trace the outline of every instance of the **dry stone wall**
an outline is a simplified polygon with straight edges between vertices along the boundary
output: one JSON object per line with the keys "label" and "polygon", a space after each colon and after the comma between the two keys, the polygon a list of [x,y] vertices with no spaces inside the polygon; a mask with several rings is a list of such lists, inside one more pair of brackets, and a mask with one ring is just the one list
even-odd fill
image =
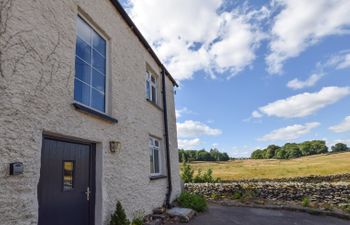
{"label": "dry stone wall", "polygon": [[339,183],[313,183],[291,182],[233,182],[229,183],[218,183],[214,184],[210,183],[204,184],[199,184],[189,183],[184,186],[186,191],[201,194],[207,197],[218,196],[224,196],[228,197],[233,196],[236,192],[243,194],[248,191],[253,192],[255,197],[269,200],[290,201],[300,201],[305,197],[309,197],[311,201],[314,201],[322,203],[336,204],[343,204],[350,203],[350,183],[345,182]]}

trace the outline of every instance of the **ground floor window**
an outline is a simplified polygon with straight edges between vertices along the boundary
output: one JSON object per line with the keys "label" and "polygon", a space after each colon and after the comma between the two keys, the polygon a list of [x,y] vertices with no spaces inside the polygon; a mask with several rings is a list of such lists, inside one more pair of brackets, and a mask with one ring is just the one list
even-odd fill
{"label": "ground floor window", "polygon": [[152,137],[150,137],[149,140],[150,159],[150,170],[151,176],[156,176],[161,174],[161,163],[160,140],[156,138]]}

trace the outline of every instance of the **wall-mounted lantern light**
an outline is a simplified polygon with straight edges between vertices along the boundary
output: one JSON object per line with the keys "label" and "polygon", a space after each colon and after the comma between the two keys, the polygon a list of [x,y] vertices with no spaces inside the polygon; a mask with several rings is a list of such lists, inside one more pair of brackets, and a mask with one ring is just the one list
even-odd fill
{"label": "wall-mounted lantern light", "polygon": [[121,147],[121,143],[118,141],[110,141],[110,152],[113,153],[119,152]]}

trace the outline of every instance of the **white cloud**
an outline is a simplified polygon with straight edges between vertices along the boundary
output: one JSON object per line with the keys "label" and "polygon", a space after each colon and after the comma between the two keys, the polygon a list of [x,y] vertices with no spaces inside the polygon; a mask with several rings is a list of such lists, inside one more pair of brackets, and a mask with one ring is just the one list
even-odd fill
{"label": "white cloud", "polygon": [[340,69],[345,69],[350,67],[350,55],[349,51],[345,51],[338,54],[334,55],[331,57],[329,59],[326,64],[326,66],[330,66],[334,67],[339,70]]}
{"label": "white cloud", "polygon": [[201,144],[201,142],[199,138],[194,138],[196,139],[179,139],[178,142],[178,147],[179,149],[183,149],[188,150],[193,149],[199,145]]}
{"label": "white cloud", "polygon": [[333,132],[340,133],[346,132],[350,131],[350,116],[347,116],[341,123],[331,127],[329,129],[333,131]]}
{"label": "white cloud", "polygon": [[151,44],[159,56],[166,64],[168,69],[177,80],[191,79],[193,75],[196,71],[205,70],[214,77],[214,72],[219,72],[230,71],[234,74],[242,70],[251,64],[255,58],[255,50],[265,35],[262,35],[257,26],[253,25],[250,20],[262,20],[268,16],[269,11],[264,7],[260,10],[243,10],[235,9],[230,12],[221,10],[224,4],[225,0],[180,0],[174,1],[152,0],[147,1],[141,0],[129,0],[129,6],[128,10],[133,20]]}
{"label": "white cloud", "polygon": [[177,132],[179,137],[184,138],[190,138],[202,136],[217,136],[222,134],[222,131],[218,129],[212,128],[205,124],[198,121],[186,120],[185,122],[181,123],[177,123]]}
{"label": "white cloud", "polygon": [[306,134],[311,132],[311,130],[319,126],[321,124],[317,122],[313,122],[311,123],[307,123],[303,125],[299,124],[297,124],[278,129],[274,130],[270,133],[265,135],[257,140],[261,141],[289,141],[297,139],[302,136]]}
{"label": "white cloud", "polygon": [[295,90],[302,89],[307,87],[311,87],[315,85],[324,75],[325,74],[312,74],[307,80],[303,81],[301,81],[298,79],[297,78],[292,80],[288,82],[287,87],[288,87]]}
{"label": "white cloud", "polygon": [[260,148],[259,146],[253,147],[251,147],[246,145],[244,146],[235,146],[227,153],[231,156],[235,158],[248,158],[252,155],[250,154],[257,149],[261,149]]}
{"label": "white cloud", "polygon": [[328,146],[329,147],[333,146],[338,143],[343,143],[349,146],[350,148],[350,139],[337,139],[330,142],[327,142]]}
{"label": "white cloud", "polygon": [[256,111],[253,111],[251,116],[254,118],[260,118],[264,116],[259,112],[255,110]]}
{"label": "white cloud", "polygon": [[308,47],[316,44],[323,38],[332,35],[337,35],[349,33],[348,27],[350,23],[350,18],[349,14],[350,8],[350,0],[345,0],[276,0],[277,6],[282,7],[281,11],[275,18],[271,31],[270,54],[265,58],[268,65],[268,71],[273,74],[282,72],[283,68],[283,64],[288,58],[296,57]]}
{"label": "white cloud", "polygon": [[186,107],[183,108],[179,109],[177,109],[175,110],[176,116],[176,118],[180,118],[183,114],[194,114],[194,112],[193,112]]}
{"label": "white cloud", "polygon": [[311,93],[307,92],[293,96],[270,103],[265,106],[259,108],[259,112],[269,116],[273,116],[285,118],[295,118],[308,116],[329,105],[335,103],[344,97],[350,95],[350,87],[324,87],[318,92]]}

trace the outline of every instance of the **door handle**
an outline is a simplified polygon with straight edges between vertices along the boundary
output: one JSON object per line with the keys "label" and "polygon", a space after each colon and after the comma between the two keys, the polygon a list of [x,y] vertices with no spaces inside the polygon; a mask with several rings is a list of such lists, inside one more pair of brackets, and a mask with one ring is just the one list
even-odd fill
{"label": "door handle", "polygon": [[85,191],[87,201],[91,200],[90,199],[90,196],[91,192],[89,187],[87,187],[86,193]]}

